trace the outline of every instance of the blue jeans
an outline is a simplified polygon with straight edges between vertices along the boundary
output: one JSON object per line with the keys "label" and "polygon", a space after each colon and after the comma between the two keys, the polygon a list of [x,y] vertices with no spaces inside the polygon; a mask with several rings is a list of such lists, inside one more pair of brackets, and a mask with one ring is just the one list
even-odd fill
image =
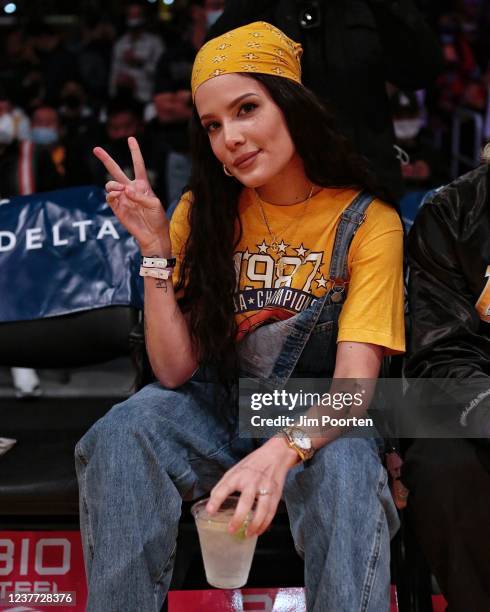
{"label": "blue jeans", "polygon": [[[76,447],[76,464],[80,490],[80,520],[89,591],[88,608],[89,612],[159,612],[170,583],[182,499],[190,500],[207,493],[226,470],[254,449],[255,440],[239,438],[237,420],[232,414],[228,420],[215,410],[213,383],[192,380],[176,390],[169,390],[156,383],[148,386],[124,402],[115,406],[86,433]],[[379,460],[375,439],[341,438],[319,450],[308,464],[296,466],[288,473],[284,493],[296,549],[304,557],[307,609],[312,612],[389,611],[389,583],[390,538],[398,528],[398,518],[387,484],[387,475]]]}

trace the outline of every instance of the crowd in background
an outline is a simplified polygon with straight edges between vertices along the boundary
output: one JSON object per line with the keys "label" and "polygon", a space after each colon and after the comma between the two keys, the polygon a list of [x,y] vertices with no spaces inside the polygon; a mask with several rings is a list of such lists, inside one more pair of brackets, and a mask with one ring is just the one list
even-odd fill
{"label": "crowd in background", "polygon": [[[92,155],[93,145],[102,145],[126,171],[131,167],[126,138],[134,134],[139,139],[155,192],[167,205],[177,199],[189,176],[188,123],[191,115],[190,74],[195,53],[205,40],[208,29],[220,15],[225,0],[190,0],[174,12],[171,22],[160,22],[151,4],[130,2],[125,9],[125,20],[119,29],[111,15],[85,14],[78,29],[54,27],[43,23],[18,25],[3,32],[0,60],[0,197],[86,184],[104,185],[107,179],[104,168]],[[428,189],[450,180],[448,152],[452,114],[461,105],[484,115],[488,112],[488,94],[490,83],[490,7],[482,0],[461,0],[450,3],[433,3],[426,17],[438,33],[446,67],[432,89],[414,93],[400,91],[388,84],[395,132],[406,189]]]}

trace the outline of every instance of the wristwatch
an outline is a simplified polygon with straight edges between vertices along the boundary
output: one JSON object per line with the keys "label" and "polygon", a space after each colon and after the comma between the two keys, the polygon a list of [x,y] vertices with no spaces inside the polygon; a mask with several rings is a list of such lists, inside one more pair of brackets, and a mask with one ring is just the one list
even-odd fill
{"label": "wristwatch", "polygon": [[281,433],[283,433],[289,446],[297,452],[303,462],[312,458],[316,450],[313,446],[311,438],[305,431],[298,427],[293,426],[281,429]]}

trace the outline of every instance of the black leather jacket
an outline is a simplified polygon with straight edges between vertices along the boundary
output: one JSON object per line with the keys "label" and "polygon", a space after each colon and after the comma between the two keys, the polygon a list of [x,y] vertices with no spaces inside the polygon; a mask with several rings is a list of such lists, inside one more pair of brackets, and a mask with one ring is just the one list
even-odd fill
{"label": "black leather jacket", "polygon": [[443,378],[447,379],[447,391],[458,400],[438,407],[447,411],[441,418],[454,420],[462,435],[490,437],[490,309],[485,315],[490,304],[490,173],[490,165],[485,164],[458,179],[437,193],[421,210],[410,233],[408,246],[410,271],[409,294],[411,326],[409,355],[405,371],[407,377]]}

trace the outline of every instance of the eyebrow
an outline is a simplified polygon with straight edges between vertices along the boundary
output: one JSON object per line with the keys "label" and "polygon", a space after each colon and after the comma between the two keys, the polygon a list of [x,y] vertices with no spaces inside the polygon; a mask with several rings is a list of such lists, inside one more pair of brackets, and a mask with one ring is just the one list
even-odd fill
{"label": "eyebrow", "polygon": [[[227,105],[226,109],[229,110],[239,103],[239,102],[247,97],[251,96],[255,96],[258,97],[258,94],[252,92],[248,92],[248,93],[243,94],[235,99],[230,103]],[[213,116],[212,112],[207,114],[205,114],[200,117],[200,121],[202,121],[208,118]]]}

